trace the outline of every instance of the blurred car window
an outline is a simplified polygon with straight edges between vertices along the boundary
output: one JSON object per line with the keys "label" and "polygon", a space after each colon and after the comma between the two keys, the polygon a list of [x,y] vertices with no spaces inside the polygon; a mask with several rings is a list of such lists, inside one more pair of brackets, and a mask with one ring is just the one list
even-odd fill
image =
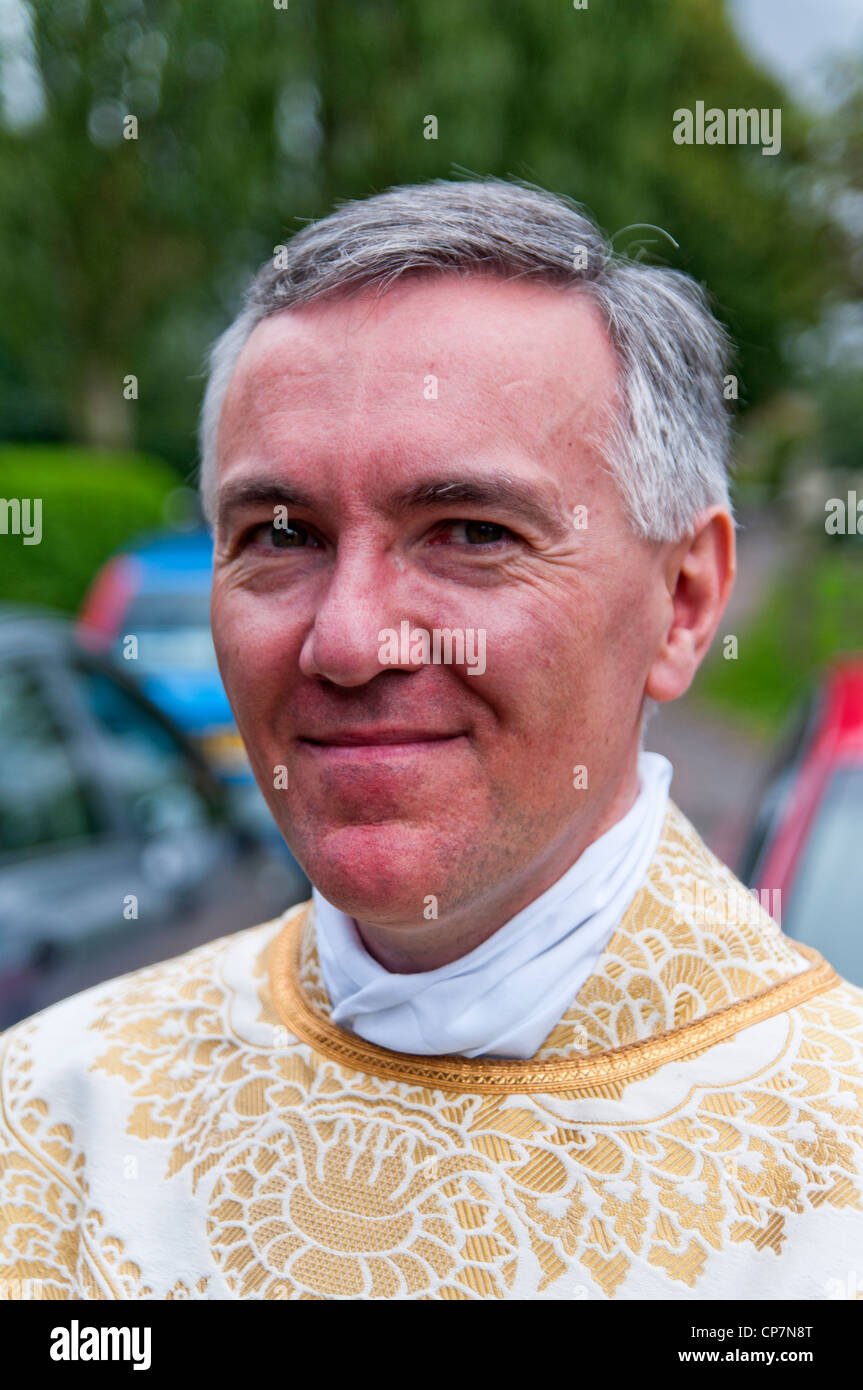
{"label": "blurred car window", "polygon": [[0,854],[20,853],[58,846],[95,834],[98,829],[97,816],[87,784],[77,771],[54,717],[43,685],[36,669],[23,663],[0,667]]}
{"label": "blurred car window", "polygon": [[138,626],[160,628],[181,626],[188,627],[202,627],[209,631],[210,621],[210,589],[208,583],[206,587],[189,587],[185,589],[173,589],[169,592],[139,592],[131,601],[124,620],[130,631],[136,631]]}
{"label": "blurred car window", "polygon": [[787,906],[783,905],[783,931],[793,938],[815,946],[844,978],[854,983],[863,984],[863,935],[860,930],[860,901],[863,890],[863,767],[849,765],[834,772],[821,800],[793,885],[793,891]]}
{"label": "blurred car window", "polygon": [[194,782],[189,766],[189,754],[162,723],[137,699],[107,674],[97,669],[83,667],[81,687],[91,715],[98,722],[105,744],[105,770],[115,795],[123,805],[134,830],[149,836],[204,827],[219,818],[214,804]]}
{"label": "blurred car window", "polygon": [[216,665],[216,659],[210,629],[210,596],[208,587],[204,589],[175,590],[169,593],[142,592],[133,599],[123,620],[121,639],[126,633],[136,635],[138,642],[138,669],[143,674],[169,667],[185,670],[206,670]]}

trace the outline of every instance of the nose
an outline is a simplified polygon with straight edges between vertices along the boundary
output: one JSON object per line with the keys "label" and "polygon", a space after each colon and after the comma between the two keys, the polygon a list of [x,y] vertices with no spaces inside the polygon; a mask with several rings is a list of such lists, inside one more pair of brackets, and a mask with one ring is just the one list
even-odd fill
{"label": "nose", "polygon": [[381,653],[388,630],[399,631],[401,621],[411,617],[407,602],[405,571],[398,569],[392,557],[364,547],[340,547],[326,581],[326,586],[300,650],[299,667],[305,676],[321,678],[343,687],[359,686],[370,681],[384,670],[418,668],[420,663],[409,660],[392,662],[390,645],[383,662]]}

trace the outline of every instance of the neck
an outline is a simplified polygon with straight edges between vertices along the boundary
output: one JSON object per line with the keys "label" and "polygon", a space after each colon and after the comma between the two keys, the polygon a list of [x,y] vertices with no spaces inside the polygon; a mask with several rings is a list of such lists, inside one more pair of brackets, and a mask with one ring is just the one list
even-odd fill
{"label": "neck", "polygon": [[472,951],[548,889],[567,872],[588,847],[626,815],[637,799],[639,789],[636,753],[613,794],[595,806],[589,820],[581,818],[537,858],[511,876],[498,878],[484,893],[458,905],[437,920],[379,925],[357,920],[356,925],[365,950],[385,969],[403,975],[433,970],[449,964]]}

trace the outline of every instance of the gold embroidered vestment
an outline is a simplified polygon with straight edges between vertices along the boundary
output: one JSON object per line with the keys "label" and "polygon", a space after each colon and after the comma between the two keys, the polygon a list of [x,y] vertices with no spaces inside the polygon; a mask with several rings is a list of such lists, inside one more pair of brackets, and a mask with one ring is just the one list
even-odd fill
{"label": "gold embroidered vestment", "polygon": [[822,958],[785,937],[749,897],[747,913],[724,909],[746,895],[672,803],[650,871],[593,973],[533,1059],[525,1061],[407,1056],[378,1048],[333,1024],[317,959],[311,905],[66,1000],[9,1030],[0,1041],[0,1292],[9,1297],[81,1298],[430,1299],[827,1298],[853,1295],[863,1263],[863,991],[842,981]]}

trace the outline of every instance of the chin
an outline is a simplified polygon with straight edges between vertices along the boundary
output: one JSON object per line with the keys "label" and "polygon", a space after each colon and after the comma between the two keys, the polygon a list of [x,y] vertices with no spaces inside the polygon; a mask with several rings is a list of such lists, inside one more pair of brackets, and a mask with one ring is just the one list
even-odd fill
{"label": "chin", "polygon": [[311,838],[295,830],[288,843],[312,883],[324,897],[343,912],[362,921],[379,924],[423,923],[427,897],[435,895],[440,913],[453,880],[451,854],[446,865],[439,862],[440,847],[436,844],[433,830],[427,827],[410,827],[395,823],[351,826],[320,830]]}

